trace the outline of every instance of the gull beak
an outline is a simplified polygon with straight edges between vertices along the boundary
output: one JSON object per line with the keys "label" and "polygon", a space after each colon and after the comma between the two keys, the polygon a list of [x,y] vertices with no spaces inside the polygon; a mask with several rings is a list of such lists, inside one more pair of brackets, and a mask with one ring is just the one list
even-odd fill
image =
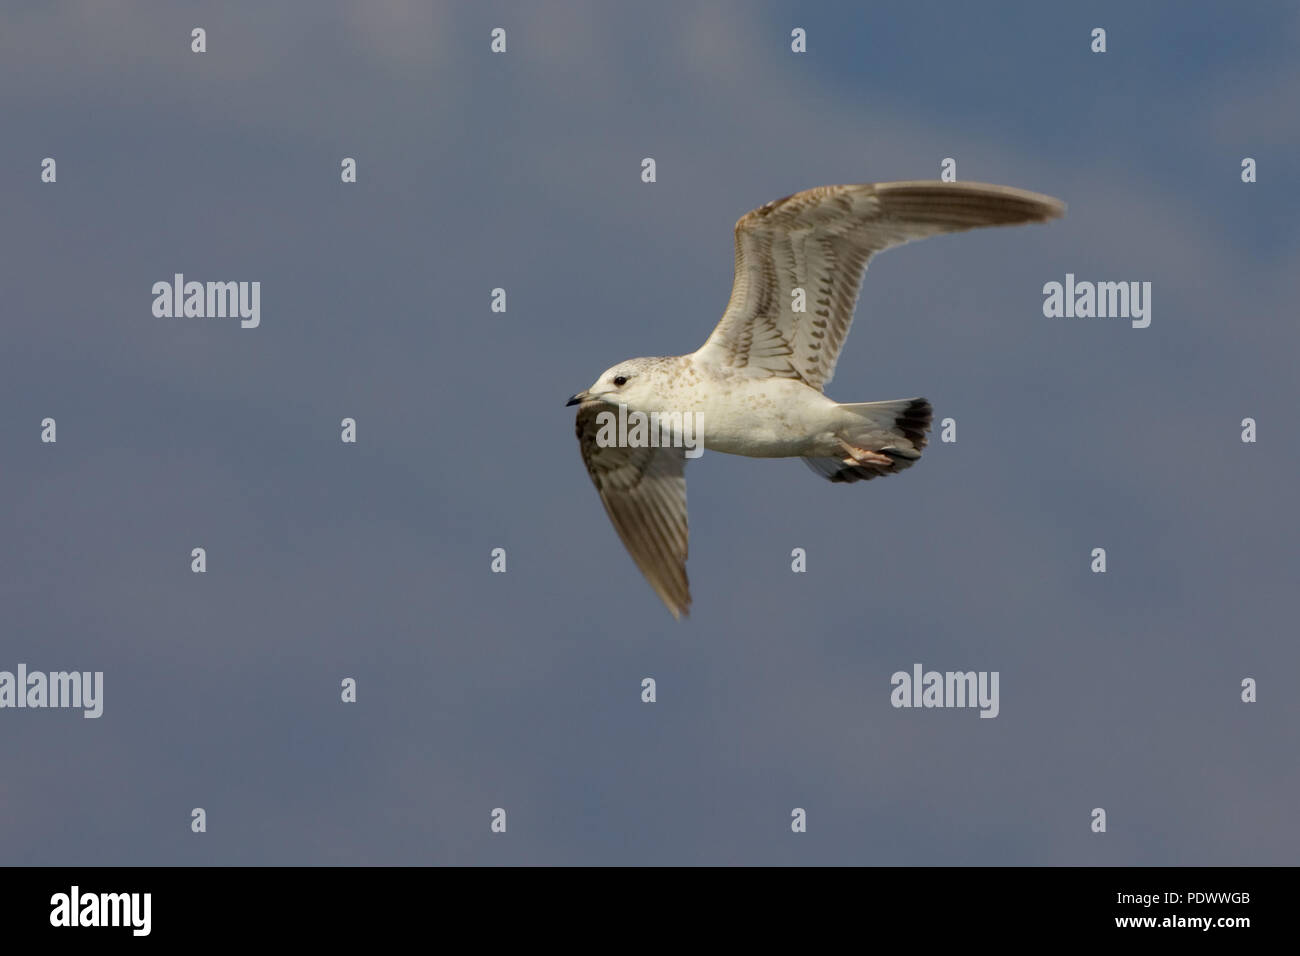
{"label": "gull beak", "polygon": [[566,403],[566,407],[576,405],[586,401],[589,397],[588,391],[585,390],[572,396]]}

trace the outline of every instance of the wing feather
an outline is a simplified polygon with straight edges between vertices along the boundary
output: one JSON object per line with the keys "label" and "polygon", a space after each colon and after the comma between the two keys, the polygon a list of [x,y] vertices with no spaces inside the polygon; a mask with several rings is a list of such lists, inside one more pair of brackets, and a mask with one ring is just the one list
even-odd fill
{"label": "wing feather", "polygon": [[[863,275],[873,254],[913,240],[980,227],[1043,222],[1064,214],[1064,204],[1052,197],[1010,187],[975,183],[907,182],[816,187],[769,203],[741,217],[735,228],[735,275],[731,297],[722,319],[695,357],[721,365],[753,369],[761,374],[798,379],[819,390],[830,381],[850,328]],[[793,312],[793,289],[804,289],[806,312]]]}
{"label": "wing feather", "polygon": [[609,518],[625,547],[650,585],[676,618],[689,613],[691,599],[685,565],[688,554],[688,525],[685,475],[685,449],[681,447],[647,447],[603,446],[596,440],[600,430],[598,416],[603,410],[617,415],[617,407],[601,402],[589,402],[579,406],[575,425],[582,458]]}

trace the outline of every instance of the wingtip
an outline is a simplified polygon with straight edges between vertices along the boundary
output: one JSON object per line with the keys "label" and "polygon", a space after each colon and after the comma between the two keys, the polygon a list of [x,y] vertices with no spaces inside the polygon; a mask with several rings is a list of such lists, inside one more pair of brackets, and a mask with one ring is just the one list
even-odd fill
{"label": "wingtip", "polygon": [[1006,199],[1013,199],[1032,204],[1039,215],[1026,217],[1022,222],[1047,221],[1063,217],[1067,209],[1067,203],[1053,196],[1018,187],[1000,184],[963,180],[950,181],[936,180],[908,180],[910,181],[882,182],[862,185],[880,194],[897,193],[938,188],[982,194],[987,197],[998,197]]}
{"label": "wingtip", "polygon": [[688,588],[683,592],[673,593],[674,589],[666,589],[655,585],[654,589],[656,594],[667,609],[673,616],[675,620],[680,620],[684,617],[689,617],[691,606],[693,602]]}
{"label": "wingtip", "polygon": [[1048,204],[1048,213],[1045,219],[1050,220],[1064,217],[1068,207],[1067,203],[1055,197],[1043,195],[1043,199]]}

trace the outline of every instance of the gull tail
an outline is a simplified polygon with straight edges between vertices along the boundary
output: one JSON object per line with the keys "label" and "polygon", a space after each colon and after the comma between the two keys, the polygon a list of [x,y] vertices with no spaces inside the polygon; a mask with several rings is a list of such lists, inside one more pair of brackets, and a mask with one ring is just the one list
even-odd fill
{"label": "gull tail", "polygon": [[853,482],[896,473],[912,465],[920,456],[927,442],[926,435],[931,425],[932,407],[924,397],[904,400],[838,405],[839,410],[849,413],[847,423],[841,427],[838,436],[843,454],[839,457],[804,457],[804,461],[813,471],[833,482]]}

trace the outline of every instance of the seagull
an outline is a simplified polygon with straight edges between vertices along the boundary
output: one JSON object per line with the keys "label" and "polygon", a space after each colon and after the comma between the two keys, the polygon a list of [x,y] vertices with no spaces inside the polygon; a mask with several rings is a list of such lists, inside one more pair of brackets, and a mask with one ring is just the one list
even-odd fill
{"label": "seagull", "polygon": [[1066,206],[1053,197],[1006,186],[933,180],[815,187],[766,204],[744,215],[735,225],[735,274],[729,303],[716,328],[701,347],[689,355],[629,359],[612,366],[566,404],[577,405],[576,430],[582,458],[611,522],[632,559],[675,619],[689,613],[691,597],[686,568],[688,541],[685,469],[692,422],[699,444],[711,451],[760,458],[799,457],[821,477],[841,484],[898,473],[915,463],[925,446],[933,410],[925,398],[850,404],[837,404],[824,394],[851,326],[863,274],[873,254],[914,240],[981,227],[1043,222],[1062,216]]}

